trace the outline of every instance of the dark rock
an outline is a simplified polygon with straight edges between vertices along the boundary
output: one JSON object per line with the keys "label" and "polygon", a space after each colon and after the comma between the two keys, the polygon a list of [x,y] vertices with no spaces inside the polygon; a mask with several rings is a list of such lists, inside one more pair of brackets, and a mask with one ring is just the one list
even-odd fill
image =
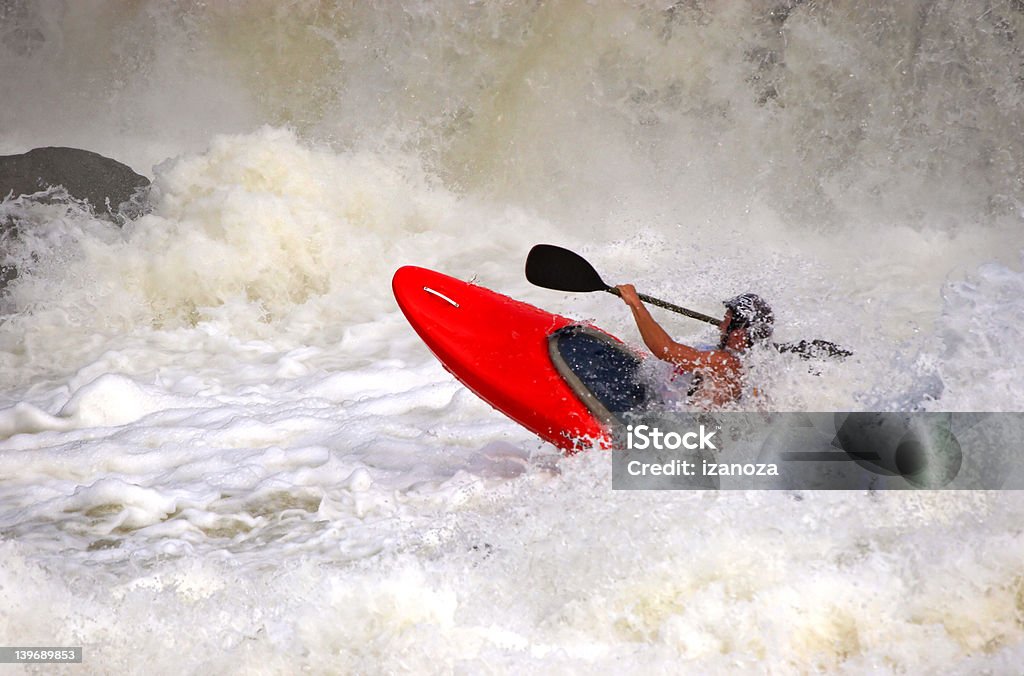
{"label": "dark rock", "polygon": [[21,155],[0,156],[0,200],[13,193],[15,197],[39,192],[53,186],[63,186],[72,198],[87,201],[97,215],[117,216],[122,204],[128,202],[139,189],[149,186],[149,179],[133,171],[130,167],[96,153],[80,149],[59,147],[35,148]]}
{"label": "dark rock", "polygon": [[[133,171],[130,167],[96,153],[80,149],[59,147],[36,148],[20,155],[0,156],[0,201],[27,196],[23,202],[52,203],[73,200],[79,203],[86,203],[95,215],[111,219],[120,226],[127,219],[136,218],[147,210],[146,193],[150,183],[149,179]],[[0,215],[0,295],[4,292],[9,282],[18,277],[18,271],[7,255],[8,246],[34,225],[31,213],[24,210],[25,204],[14,203]]]}

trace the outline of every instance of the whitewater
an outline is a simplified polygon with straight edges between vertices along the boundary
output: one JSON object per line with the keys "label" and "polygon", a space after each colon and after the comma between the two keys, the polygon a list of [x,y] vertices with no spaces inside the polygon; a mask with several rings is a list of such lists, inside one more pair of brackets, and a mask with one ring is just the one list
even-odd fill
{"label": "whitewater", "polygon": [[[723,299],[751,290],[772,301],[778,341],[824,338],[854,350],[853,358],[815,365],[777,354],[751,367],[777,411],[1024,411],[1024,9],[1013,1],[543,2],[43,2],[0,0],[0,156],[48,145],[85,148],[124,162],[153,180],[143,212],[112,222],[61,196],[3,199],[0,221],[18,224],[20,236],[3,239],[0,262],[19,271],[0,296],[0,646],[84,646],[84,662],[36,672],[97,673],[1017,673],[1024,662],[1024,498],[1014,491],[611,491],[611,454],[596,448],[567,457],[475,398],[433,358],[395,306],[389,279],[402,264],[430,267],[607,330],[642,348],[627,307],[608,294],[567,294],[531,287],[522,275],[525,255],[538,242],[579,250],[609,280],[715,315]],[[714,329],[670,314],[657,315],[679,341],[711,343]]]}

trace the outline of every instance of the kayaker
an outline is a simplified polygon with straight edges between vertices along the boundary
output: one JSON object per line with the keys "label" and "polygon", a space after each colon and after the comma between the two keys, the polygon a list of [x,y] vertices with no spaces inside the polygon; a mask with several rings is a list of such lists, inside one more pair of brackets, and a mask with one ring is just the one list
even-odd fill
{"label": "kayaker", "polygon": [[773,333],[774,315],[768,303],[754,293],[746,293],[724,301],[727,311],[719,325],[720,339],[717,349],[700,349],[677,342],[657,323],[638,296],[633,284],[625,284],[616,287],[624,301],[631,309],[643,341],[655,356],[672,364],[682,371],[694,374],[688,394],[692,399],[707,406],[721,406],[738,400],[743,393],[743,372],[742,357],[752,346],[768,339]]}

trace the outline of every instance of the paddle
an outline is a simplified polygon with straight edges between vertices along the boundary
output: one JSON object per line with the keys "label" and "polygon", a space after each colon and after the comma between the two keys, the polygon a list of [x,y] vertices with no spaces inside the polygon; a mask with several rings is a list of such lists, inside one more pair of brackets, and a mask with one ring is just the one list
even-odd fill
{"label": "paddle", "polygon": [[[525,269],[527,280],[538,286],[555,290],[578,292],[604,291],[620,296],[617,289],[603,281],[590,263],[573,251],[552,245],[538,244],[533,247],[528,255]],[[686,309],[668,302],[642,294],[637,294],[643,301],[717,326],[721,320],[701,313]]]}
{"label": "paddle", "polygon": [[[603,281],[598,273],[590,263],[577,253],[554,245],[538,244],[533,247],[528,255],[525,268],[527,280],[533,284],[545,288],[562,291],[581,292],[606,291],[616,296],[620,295],[617,289]],[[831,342],[822,340],[802,341],[772,344],[779,352],[791,352],[806,359],[832,357],[843,358],[853,354]],[[644,294],[638,294],[639,298],[647,303],[717,326],[721,320]]]}

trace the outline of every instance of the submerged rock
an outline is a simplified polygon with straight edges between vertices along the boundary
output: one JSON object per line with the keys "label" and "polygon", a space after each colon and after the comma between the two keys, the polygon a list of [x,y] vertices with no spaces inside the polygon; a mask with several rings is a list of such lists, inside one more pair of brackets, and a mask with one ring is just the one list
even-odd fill
{"label": "submerged rock", "polygon": [[0,200],[7,197],[34,194],[54,186],[63,186],[72,198],[87,201],[97,215],[117,216],[123,204],[128,203],[138,190],[150,185],[149,179],[137,173],[126,165],[93,152],[79,149],[62,147],[35,148],[21,155],[0,156]]}
{"label": "submerged rock", "polygon": [[[151,181],[124,164],[90,151],[63,147],[46,147],[34,149],[20,155],[0,156],[0,201],[27,196],[29,202],[49,203],[72,200],[86,203],[95,215],[109,219],[120,225],[124,220],[137,217],[146,210],[146,193]],[[4,291],[8,283],[17,277],[18,271],[6,254],[7,243],[20,237],[25,228],[32,228],[31,218],[20,218],[15,211],[0,213],[0,294]]]}

